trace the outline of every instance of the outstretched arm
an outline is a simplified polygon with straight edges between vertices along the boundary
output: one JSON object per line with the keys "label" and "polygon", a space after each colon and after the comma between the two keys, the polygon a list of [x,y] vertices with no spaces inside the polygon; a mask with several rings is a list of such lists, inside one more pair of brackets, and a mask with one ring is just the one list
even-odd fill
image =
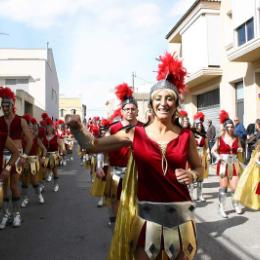
{"label": "outstretched arm", "polygon": [[124,129],[111,136],[107,136],[100,138],[96,138],[84,127],[80,121],[80,120],[79,116],[75,115],[71,116],[66,116],[66,120],[65,118],[67,124],[70,128],[72,133],[82,148],[87,150],[90,153],[94,153],[105,152],[115,150],[120,148],[124,146],[128,146],[131,145],[133,137],[134,129],[130,129],[132,130],[126,132]]}

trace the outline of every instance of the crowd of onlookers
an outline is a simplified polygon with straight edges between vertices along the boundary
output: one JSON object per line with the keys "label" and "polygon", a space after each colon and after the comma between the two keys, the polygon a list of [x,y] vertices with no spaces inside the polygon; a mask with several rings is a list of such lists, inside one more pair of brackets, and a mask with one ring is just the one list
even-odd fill
{"label": "crowd of onlookers", "polygon": [[[235,135],[239,137],[242,146],[244,150],[244,163],[247,164],[250,160],[252,152],[255,149],[257,141],[260,140],[260,118],[256,119],[255,123],[251,123],[245,128],[243,124],[238,117],[235,117],[233,121],[234,121],[235,129]],[[210,151],[213,146],[217,138],[216,127],[213,125],[211,120],[207,120],[207,133],[206,133],[208,140],[208,144]],[[210,152],[210,164],[215,164],[216,162],[214,157]]]}

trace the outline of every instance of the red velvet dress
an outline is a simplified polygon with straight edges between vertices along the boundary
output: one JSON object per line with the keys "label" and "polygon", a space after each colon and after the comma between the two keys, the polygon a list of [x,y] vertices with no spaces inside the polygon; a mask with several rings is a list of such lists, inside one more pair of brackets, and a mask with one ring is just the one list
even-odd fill
{"label": "red velvet dress", "polygon": [[162,153],[158,143],[149,138],[145,131],[145,127],[136,127],[133,142],[133,154],[137,168],[138,173],[137,196],[139,201],[164,202],[172,202],[189,201],[191,200],[187,186],[182,184],[177,181],[175,173],[175,169],[180,168],[185,169],[188,158],[188,154],[189,144],[192,133],[190,129],[182,129],[182,130],[178,137],[172,140],[168,143],[165,155],[168,163],[168,168],[165,177],[162,170]]}
{"label": "red velvet dress", "polygon": [[[231,147],[230,145],[225,143],[224,139],[221,136],[219,139],[219,154],[232,154],[236,155],[238,154],[237,149],[239,148],[239,144],[238,139],[237,137],[233,142]],[[219,161],[218,160],[217,167],[217,174],[219,177],[220,173],[220,166],[221,162]],[[233,176],[237,176],[238,174],[233,164]],[[227,176],[227,173],[226,174]]]}

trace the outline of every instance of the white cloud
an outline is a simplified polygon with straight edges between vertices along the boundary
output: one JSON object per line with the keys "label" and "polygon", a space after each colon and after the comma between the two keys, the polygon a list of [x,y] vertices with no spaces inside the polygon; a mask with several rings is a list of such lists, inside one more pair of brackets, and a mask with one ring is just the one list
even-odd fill
{"label": "white cloud", "polygon": [[134,25],[135,26],[139,28],[149,28],[153,27],[153,30],[155,26],[160,26],[161,22],[160,9],[158,5],[153,4],[149,3],[144,3],[146,4],[140,4],[133,8],[132,12],[131,13],[130,21],[132,21]]}
{"label": "white cloud", "polygon": [[182,16],[192,5],[195,1],[196,0],[176,0],[174,3],[174,4],[170,11],[170,15],[175,16]]}
{"label": "white cloud", "polygon": [[93,5],[97,5],[94,0],[46,0],[42,1],[28,0],[5,0],[0,2],[1,16],[8,18],[15,21],[22,22],[34,27],[46,28],[53,25],[53,24],[57,23],[59,17],[66,15],[72,15],[83,8],[92,10]]}

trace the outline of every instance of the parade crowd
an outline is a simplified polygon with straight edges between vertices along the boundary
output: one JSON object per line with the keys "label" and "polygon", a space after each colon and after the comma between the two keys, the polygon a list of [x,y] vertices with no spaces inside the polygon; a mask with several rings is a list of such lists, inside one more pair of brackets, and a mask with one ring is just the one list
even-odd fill
{"label": "parade crowd", "polygon": [[107,225],[114,231],[108,256],[110,260],[133,259],[193,259],[197,250],[196,227],[194,212],[197,202],[203,202],[207,199],[203,196],[203,182],[209,175],[209,166],[213,167],[219,177],[219,201],[216,212],[222,218],[229,217],[224,207],[230,191],[234,212],[242,215],[245,208],[260,210],[260,118],[245,128],[237,116],[232,120],[227,111],[221,110],[219,114],[220,134],[210,120],[205,123],[205,115],[200,111],[190,116],[181,106],[186,91],[184,81],[186,72],[179,60],[167,53],[160,58],[157,81],[151,88],[147,122],[138,121],[138,105],[133,96],[133,90],[125,82],[115,87],[115,94],[121,105],[110,117],[105,119],[98,116],[89,119],[84,125],[76,115],[68,115],[65,121],[59,120],[53,122],[46,113],[42,113],[42,120],[38,122],[28,114],[21,117],[15,114],[15,95],[9,88],[0,87],[1,107],[4,115],[0,119],[0,162],[2,166],[0,190],[2,194],[2,218],[0,224],[0,230],[9,225],[20,226],[22,222],[20,207],[26,207],[29,202],[28,189],[32,185],[39,203],[44,203],[44,188],[53,181],[53,191],[59,191],[58,168],[65,165],[72,158],[73,145],[76,138],[81,164],[91,173],[91,195],[99,198],[97,207],[107,206],[109,210]]}

